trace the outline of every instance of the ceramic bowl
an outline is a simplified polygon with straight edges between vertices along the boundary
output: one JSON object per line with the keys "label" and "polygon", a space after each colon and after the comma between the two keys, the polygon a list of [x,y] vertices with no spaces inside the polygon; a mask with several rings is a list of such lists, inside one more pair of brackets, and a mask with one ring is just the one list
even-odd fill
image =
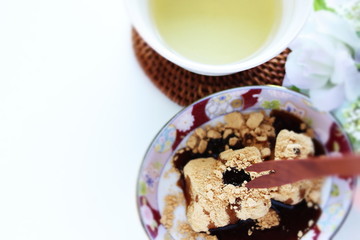
{"label": "ceramic bowl", "polygon": [[[170,120],[160,131],[151,144],[146,153],[139,172],[137,190],[137,202],[141,221],[150,240],[161,239],[181,239],[181,235],[174,231],[168,231],[160,222],[161,214],[164,207],[164,199],[167,194],[181,192],[180,188],[176,185],[178,178],[176,174],[172,175],[166,174],[171,167],[171,159],[176,150],[184,147],[187,137],[199,126],[215,121],[221,121],[223,115],[235,111],[245,112],[261,110],[282,109],[297,115],[312,127],[315,132],[316,137],[325,147],[328,154],[352,152],[351,144],[334,117],[330,113],[321,112],[314,108],[307,97],[281,87],[260,86],[258,87],[245,87],[232,89],[217,93],[200,100],[185,108]],[[331,239],[339,228],[346,217],[351,205],[356,178],[330,177],[322,194],[322,213],[315,227],[310,230],[302,239],[309,240]],[[185,220],[185,207],[176,210],[175,219],[180,220]]]}
{"label": "ceramic bowl", "polygon": [[215,76],[226,75],[252,68],[261,64],[271,59],[279,54],[288,47],[290,43],[298,34],[307,20],[312,10],[313,4],[313,0],[282,0],[282,8],[280,21],[273,37],[260,49],[255,53],[248,57],[229,64],[215,65],[205,64],[186,58],[179,54],[167,45],[162,39],[155,25],[150,11],[149,0],[126,0],[127,11],[133,26],[149,46],[166,59],[183,68],[195,73]]}

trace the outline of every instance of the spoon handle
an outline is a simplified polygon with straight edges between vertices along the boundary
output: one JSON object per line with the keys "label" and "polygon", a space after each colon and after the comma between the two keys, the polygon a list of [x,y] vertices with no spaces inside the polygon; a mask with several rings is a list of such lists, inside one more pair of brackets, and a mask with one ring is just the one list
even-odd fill
{"label": "spoon handle", "polygon": [[317,157],[313,157],[305,159],[287,160],[268,161],[252,165],[244,170],[252,172],[251,171],[259,172],[273,170],[270,174],[259,177],[247,183],[245,187],[252,188],[266,188],[283,185],[305,179],[310,179],[334,175],[347,176],[352,176],[360,174],[360,155],[350,154],[344,156],[334,157],[325,156]]}

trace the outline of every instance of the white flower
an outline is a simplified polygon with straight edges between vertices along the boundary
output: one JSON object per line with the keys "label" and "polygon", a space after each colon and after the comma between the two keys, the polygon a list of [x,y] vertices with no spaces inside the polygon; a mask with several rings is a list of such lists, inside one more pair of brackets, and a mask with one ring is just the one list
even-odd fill
{"label": "white flower", "polygon": [[185,132],[189,130],[193,126],[194,120],[195,120],[193,115],[192,114],[192,108],[186,112],[182,114],[179,118],[174,121],[173,125],[180,131]]}
{"label": "white flower", "polygon": [[300,89],[307,90],[314,105],[321,110],[328,111],[338,108],[345,100],[352,101],[357,99],[360,95],[360,73],[357,69],[355,60],[355,56],[360,56],[360,39],[356,34],[355,30],[343,19],[339,16],[329,11],[315,11],[302,32],[298,37],[290,46],[291,52],[288,57],[286,64],[286,80],[284,84],[294,85]]}

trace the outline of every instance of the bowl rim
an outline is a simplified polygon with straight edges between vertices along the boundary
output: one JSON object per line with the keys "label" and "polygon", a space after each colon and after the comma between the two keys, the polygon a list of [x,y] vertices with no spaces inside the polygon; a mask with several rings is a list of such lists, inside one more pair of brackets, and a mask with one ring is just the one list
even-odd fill
{"label": "bowl rim", "polygon": [[[273,90],[271,89],[281,90],[299,97],[311,102],[309,97],[301,93],[296,92],[288,88],[282,86],[274,85],[254,85],[252,86],[248,86],[231,88],[208,95],[195,101],[187,106],[184,107],[180,110],[163,125],[151,141],[146,150],[142,159],[137,175],[135,191],[135,195],[136,205],[138,216],[144,231],[149,240],[154,240],[149,234],[146,228],[145,223],[141,214],[140,208],[141,208],[139,199],[140,177],[144,167],[145,162],[152,146],[155,141],[158,137],[169,124],[175,119],[182,114],[187,110],[193,106],[208,99],[221,95],[227,92],[239,91],[243,90],[262,89]],[[336,117],[333,112],[325,112],[338,126],[349,144],[351,151],[354,151],[353,146],[350,140],[348,134],[344,130],[338,119]],[[331,240],[339,231],[347,219],[350,212],[353,207],[353,200],[351,200],[349,205],[341,221],[337,226],[330,237]],[[358,184],[359,179],[354,177],[351,191],[353,196],[354,190]],[[322,112],[316,108],[312,106],[314,108],[318,111]],[[168,159],[166,162],[170,161]]]}

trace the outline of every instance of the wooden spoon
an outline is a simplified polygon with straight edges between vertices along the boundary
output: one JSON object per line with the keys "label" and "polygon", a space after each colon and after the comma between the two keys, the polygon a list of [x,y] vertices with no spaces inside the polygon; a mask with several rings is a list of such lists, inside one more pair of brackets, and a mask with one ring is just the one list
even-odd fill
{"label": "wooden spoon", "polygon": [[305,179],[310,179],[334,175],[349,176],[354,176],[360,174],[360,155],[350,154],[345,154],[347,155],[333,157],[329,156],[311,157],[306,159],[266,161],[261,163],[254,164],[244,170],[251,172],[262,172],[271,170],[270,174],[259,177],[247,183],[245,187],[252,188],[268,188],[283,185]]}

